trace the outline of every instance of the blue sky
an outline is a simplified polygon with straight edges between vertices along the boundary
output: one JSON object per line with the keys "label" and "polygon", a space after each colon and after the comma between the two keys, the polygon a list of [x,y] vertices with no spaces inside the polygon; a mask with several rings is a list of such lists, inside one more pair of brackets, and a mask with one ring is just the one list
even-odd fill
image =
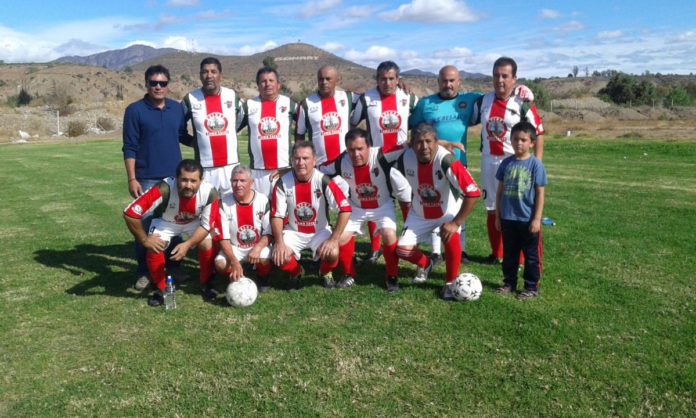
{"label": "blue sky", "polygon": [[0,60],[7,62],[44,62],[66,55],[87,55],[106,50],[123,48],[135,43],[228,55],[248,55],[299,40],[325,49],[347,59],[372,67],[387,59],[395,60],[404,70],[414,68],[436,71],[444,64],[454,64],[464,71],[488,73],[495,58],[506,54],[518,60],[520,77],[566,76],[576,64],[583,75],[585,70],[614,69],[637,74],[645,71],[682,74],[696,73],[696,1],[674,0],[652,1],[602,1],[588,0],[568,2],[518,1],[405,0],[376,2],[356,0],[234,1],[208,0],[122,0],[118,1],[48,0],[29,4],[24,1],[6,0],[0,9]]}

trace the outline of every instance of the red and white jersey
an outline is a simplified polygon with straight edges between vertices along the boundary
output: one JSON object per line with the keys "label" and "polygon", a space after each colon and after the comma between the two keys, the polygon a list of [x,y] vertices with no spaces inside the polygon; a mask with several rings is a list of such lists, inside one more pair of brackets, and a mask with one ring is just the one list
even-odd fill
{"label": "red and white jersey", "polygon": [[419,216],[425,219],[437,219],[446,214],[456,214],[460,208],[461,202],[460,197],[478,197],[482,194],[467,169],[449,152],[443,146],[438,146],[437,152],[431,163],[420,163],[417,159],[414,151],[409,147],[397,161],[396,166],[404,175],[412,189],[412,210]]}
{"label": "red and white jersey", "polygon": [[203,167],[217,167],[239,163],[237,134],[243,115],[239,99],[234,90],[221,86],[220,95],[204,96],[202,89],[197,89],[186,95],[182,103],[186,109],[187,120],[191,119],[195,138],[194,145],[195,157]]}
{"label": "red and white jersey", "polygon": [[245,102],[244,106],[245,119],[242,126],[247,125],[249,133],[249,145],[250,167],[254,169],[263,169],[268,170],[289,167],[290,163],[290,142],[291,126],[296,116],[296,103],[286,96],[280,94],[275,101],[262,101],[258,96]]}
{"label": "red and white jersey", "polygon": [[280,218],[288,217],[288,222],[285,228],[304,233],[311,234],[329,228],[328,214],[330,209],[340,212],[351,212],[350,204],[336,183],[327,176],[315,169],[310,179],[305,182],[297,181],[292,170],[288,172],[275,183],[271,197],[271,217]]}
{"label": "red and white jersey", "polygon": [[179,195],[175,177],[169,177],[158,183],[128,205],[123,212],[130,217],[140,219],[149,212],[153,212],[153,217],[177,224],[187,224],[199,220],[204,208],[212,204],[218,197],[216,189],[205,180],[201,182],[198,192],[190,198],[185,198]]}
{"label": "red and white jersey", "polygon": [[372,147],[369,152],[368,163],[360,167],[354,167],[347,153],[343,152],[334,163],[321,167],[322,171],[332,176],[339,175],[348,183],[350,190],[349,198],[352,205],[364,209],[376,209],[391,201],[393,196],[403,202],[411,202],[411,187],[401,174],[393,168],[378,147]]}
{"label": "red and white jersey", "polygon": [[361,95],[357,103],[351,119],[351,125],[357,125],[360,121],[366,120],[368,131],[371,137],[373,146],[381,147],[384,152],[389,152],[399,145],[408,141],[408,121],[410,113],[414,110],[417,100],[415,95],[406,93],[399,88],[394,95],[382,97],[377,88],[371,88]]}
{"label": "red and white jersey", "polygon": [[533,102],[526,102],[518,96],[512,96],[507,100],[496,99],[495,93],[491,92],[476,101],[472,114],[471,124],[482,123],[481,135],[482,141],[481,147],[482,155],[503,156],[510,156],[514,154],[514,150],[512,146],[510,133],[513,126],[524,119],[535,126],[538,135],[542,135],[544,131],[541,119]]}
{"label": "red and white jersey", "polygon": [[[220,201],[219,212],[212,214],[219,216],[218,220],[210,219],[210,210],[205,210],[201,218],[201,226],[209,231],[213,229],[220,234],[222,239],[229,239],[232,245],[241,248],[251,248],[258,242],[263,235],[270,235],[269,210],[269,199],[261,193],[254,192],[254,196],[251,202],[244,204],[238,203],[233,194],[229,193],[224,194]],[[214,229],[219,225],[219,229]]]}
{"label": "red and white jersey", "polygon": [[308,132],[308,139],[315,144],[317,166],[327,162],[333,162],[345,149],[344,138],[350,127],[350,118],[354,103],[358,96],[348,91],[336,90],[333,97],[323,98],[317,93],[313,94],[305,99],[298,108],[296,133],[301,136]]}

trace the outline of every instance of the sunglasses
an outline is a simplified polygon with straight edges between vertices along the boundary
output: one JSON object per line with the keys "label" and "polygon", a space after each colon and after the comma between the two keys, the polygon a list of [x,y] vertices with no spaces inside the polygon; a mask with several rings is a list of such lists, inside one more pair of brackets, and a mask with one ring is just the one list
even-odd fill
{"label": "sunglasses", "polygon": [[149,80],[148,81],[148,86],[151,87],[155,87],[158,85],[163,88],[166,88],[168,84],[168,81]]}

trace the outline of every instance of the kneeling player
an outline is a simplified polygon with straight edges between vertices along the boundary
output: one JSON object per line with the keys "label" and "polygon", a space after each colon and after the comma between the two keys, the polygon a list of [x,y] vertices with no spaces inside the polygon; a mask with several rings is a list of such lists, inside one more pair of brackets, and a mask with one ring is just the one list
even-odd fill
{"label": "kneeling player", "polygon": [[[159,182],[145,193],[133,201],[124,211],[124,217],[127,227],[133,235],[146,249],[146,263],[156,289],[147,302],[151,306],[159,306],[163,304],[162,292],[165,287],[165,261],[164,252],[173,236],[193,235],[200,224],[200,216],[205,208],[216,211],[217,191],[207,182],[202,180],[202,167],[198,162],[188,159],[181,161],[176,170],[176,178],[167,178]],[[200,280],[201,286],[205,286],[213,270],[213,253],[211,239],[205,239],[199,246]],[[150,212],[155,213],[148,234],[143,230],[140,220],[142,216]],[[182,243],[172,250],[172,259],[181,259],[186,254],[180,255]]]}
{"label": "kneeling player", "polygon": [[386,267],[386,288],[390,293],[398,290],[397,272],[398,268],[398,258],[396,254],[396,219],[392,194],[401,202],[411,203],[411,188],[403,176],[391,167],[379,148],[371,146],[365,130],[353,127],[347,134],[345,138],[346,151],[341,154],[333,164],[320,168],[329,175],[340,175],[350,187],[350,198],[352,213],[341,239],[339,261],[345,273],[345,277],[336,285],[341,289],[354,284],[355,272],[353,258],[355,247],[355,233],[360,234],[364,223],[372,221],[376,223],[382,239],[382,246]]}
{"label": "kneeling player", "polygon": [[459,273],[461,248],[459,232],[462,224],[473,208],[480,191],[466,168],[447,151],[438,144],[434,128],[430,124],[422,123],[413,129],[411,146],[397,161],[396,166],[405,176],[413,191],[412,208],[409,213],[397,245],[397,254],[402,258],[418,266],[417,273],[413,280],[414,284],[424,282],[432,268],[432,262],[417,248],[417,244],[428,237],[435,228],[440,227],[440,237],[445,246],[446,282],[441,294],[443,299],[452,299],[450,285]]}
{"label": "kneeling player", "polygon": [[[339,246],[339,239],[350,217],[351,207],[340,188],[327,176],[315,169],[315,153],[313,144],[308,141],[297,141],[293,147],[292,156],[292,170],[281,176],[274,186],[271,198],[271,217],[270,222],[274,240],[273,255],[274,264],[291,275],[289,290],[293,290],[299,288],[299,280],[302,274],[302,269],[298,262],[303,249],[310,248],[315,259],[320,259],[320,271],[325,287],[330,288],[334,286],[332,271],[338,264]],[[329,208],[339,212],[336,225],[332,232],[328,220]],[[283,222],[287,216],[288,222]]]}

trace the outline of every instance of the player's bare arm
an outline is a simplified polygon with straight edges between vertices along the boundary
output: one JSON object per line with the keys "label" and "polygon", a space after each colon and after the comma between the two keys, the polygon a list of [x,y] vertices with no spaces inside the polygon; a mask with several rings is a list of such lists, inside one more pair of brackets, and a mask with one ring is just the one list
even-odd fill
{"label": "player's bare arm", "polygon": [[141,243],[145,249],[149,250],[155,253],[160,253],[166,249],[166,242],[160,239],[160,234],[155,234],[147,235],[142,226],[140,219],[137,219],[124,214],[124,219],[129,230],[133,235],[137,241]]}
{"label": "player's bare arm", "polygon": [[440,232],[443,242],[448,242],[451,236],[458,231],[459,227],[461,226],[472,211],[478,198],[479,197],[464,197],[462,205],[452,221],[444,223],[440,228]]}
{"label": "player's bare arm", "polygon": [[262,262],[260,255],[261,251],[269,245],[271,241],[271,236],[267,235],[263,235],[250,251],[248,255],[248,261],[252,264],[256,264]]}
{"label": "player's bare arm", "polygon": [[270,221],[274,242],[272,258],[275,265],[279,266],[287,263],[292,255],[292,250],[285,245],[282,232],[283,230],[283,218],[273,217]]}
{"label": "player's bare arm", "polygon": [[171,255],[171,259],[175,261],[179,261],[183,259],[186,255],[189,250],[194,247],[200,243],[208,236],[209,232],[203,227],[199,226],[191,237],[187,240],[179,244],[172,250]]}
{"label": "player's bare arm", "polygon": [[534,154],[536,158],[540,161],[542,161],[543,157],[544,144],[544,140],[543,135],[538,135],[536,140],[534,143]]}
{"label": "player's bare arm", "polygon": [[535,187],[535,207],[532,219],[531,218],[529,229],[531,233],[538,233],[541,228],[541,221],[544,203],[545,196],[544,187]]}

